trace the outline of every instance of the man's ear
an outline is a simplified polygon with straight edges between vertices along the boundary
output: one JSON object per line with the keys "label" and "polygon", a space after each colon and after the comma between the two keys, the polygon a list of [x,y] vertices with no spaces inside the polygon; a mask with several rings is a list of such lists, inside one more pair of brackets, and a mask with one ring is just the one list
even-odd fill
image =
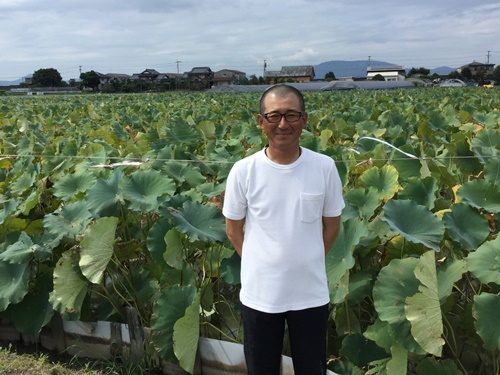
{"label": "man's ear", "polygon": [[257,118],[257,121],[260,127],[263,128],[263,125],[264,117],[259,113],[256,118]]}
{"label": "man's ear", "polygon": [[302,117],[303,122],[302,125],[302,129],[305,129],[307,126],[308,114],[309,113],[305,112]]}

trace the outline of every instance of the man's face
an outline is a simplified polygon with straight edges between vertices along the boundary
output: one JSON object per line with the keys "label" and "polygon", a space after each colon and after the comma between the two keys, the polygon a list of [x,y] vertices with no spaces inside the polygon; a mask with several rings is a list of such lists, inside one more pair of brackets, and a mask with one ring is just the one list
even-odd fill
{"label": "man's face", "polygon": [[[262,114],[258,114],[257,119],[259,124],[268,138],[269,146],[279,149],[283,151],[289,150],[295,152],[299,144],[299,140],[302,130],[307,125],[307,113],[303,113],[301,117],[297,121],[291,122],[286,120],[284,116],[281,117],[280,121],[276,123],[272,123],[265,118]],[[276,113],[281,115],[291,112],[301,112],[300,101],[294,94],[289,94],[285,96],[278,96],[273,93],[269,93],[265,98],[264,102],[265,108],[264,114]]]}

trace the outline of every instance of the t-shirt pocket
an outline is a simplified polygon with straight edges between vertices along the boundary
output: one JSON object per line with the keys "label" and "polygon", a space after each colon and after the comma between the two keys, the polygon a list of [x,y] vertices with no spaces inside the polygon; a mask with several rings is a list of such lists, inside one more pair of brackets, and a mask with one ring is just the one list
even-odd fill
{"label": "t-shirt pocket", "polygon": [[323,200],[324,194],[301,193],[300,198],[300,209],[301,221],[307,223],[312,223],[319,219],[322,214],[322,210]]}

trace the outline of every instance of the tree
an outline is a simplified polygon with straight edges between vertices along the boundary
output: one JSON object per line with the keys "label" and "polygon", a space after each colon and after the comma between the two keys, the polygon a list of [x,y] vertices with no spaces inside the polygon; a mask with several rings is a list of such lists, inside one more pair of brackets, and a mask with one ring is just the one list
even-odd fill
{"label": "tree", "polygon": [[385,78],[380,74],[376,74],[372,79],[372,80],[377,81],[385,81]]}
{"label": "tree", "polygon": [[483,82],[486,77],[486,70],[483,68],[479,68],[476,72],[474,76],[477,83],[478,82]]}
{"label": "tree", "polygon": [[411,77],[416,75],[421,76],[429,76],[430,74],[430,70],[424,67],[416,68],[412,67],[414,68],[411,68],[408,75]]}
{"label": "tree", "polygon": [[492,77],[493,77],[493,80],[495,80],[496,84],[500,84],[500,65],[497,65],[494,70]]}
{"label": "tree", "polygon": [[331,71],[330,71],[326,73],[324,79],[329,82],[333,80],[336,80],[335,74]]}
{"label": "tree", "polygon": [[468,67],[466,67],[461,70],[461,75],[464,80],[468,81],[472,79],[472,72],[470,68]]}
{"label": "tree", "polygon": [[54,87],[63,86],[61,74],[56,69],[52,68],[47,68],[45,69],[40,69],[34,72],[32,79],[34,86],[45,87]]}
{"label": "tree", "polygon": [[85,72],[80,74],[80,78],[82,81],[83,86],[86,87],[92,88],[93,91],[96,91],[99,87],[100,83],[100,78],[99,76],[96,72],[92,70],[93,71]]}
{"label": "tree", "polygon": [[255,74],[254,74],[250,76],[249,84],[252,85],[257,85],[259,84],[259,80]]}

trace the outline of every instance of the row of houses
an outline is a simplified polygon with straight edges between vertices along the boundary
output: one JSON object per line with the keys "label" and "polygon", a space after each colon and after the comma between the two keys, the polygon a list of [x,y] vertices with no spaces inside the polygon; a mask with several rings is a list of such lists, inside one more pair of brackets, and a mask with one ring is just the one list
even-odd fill
{"label": "row of houses", "polygon": [[[161,73],[154,69],[147,69],[142,72],[131,75],[111,73],[104,74],[98,73],[102,85],[114,81],[137,80],[142,80],[150,83],[169,84],[177,80],[181,80],[193,82],[206,82],[211,87],[227,85],[239,84],[247,79],[245,72],[229,69],[225,69],[214,72],[208,67],[194,67],[188,72],[182,74],[170,73]],[[311,82],[315,80],[315,73],[313,65],[304,65],[302,66],[284,66],[278,71],[264,71],[264,78],[268,83],[287,82],[293,82],[298,83]],[[392,65],[391,66],[367,67],[366,79],[371,80],[378,75],[382,76],[387,81],[402,81],[406,79],[406,71],[404,67]],[[463,66],[456,70],[459,72],[466,68],[470,69],[473,76],[482,71],[485,75],[493,75],[494,68],[494,64],[485,64],[474,62]],[[356,80],[356,77],[345,77],[340,80]]]}
{"label": "row of houses", "polygon": [[170,84],[177,80],[182,80],[194,82],[209,82],[213,85],[224,85],[237,84],[246,78],[246,73],[237,70],[225,69],[215,72],[214,72],[208,67],[194,67],[188,72],[184,72],[183,74],[173,73],[161,73],[154,69],[147,69],[140,73],[136,73],[131,75],[126,74],[110,73],[104,74],[96,72],[100,79],[100,84],[101,86],[114,81],[129,81],[141,80],[149,83],[162,84]]}
{"label": "row of houses", "polygon": [[[313,66],[283,66],[280,71],[266,71],[264,78],[268,78],[272,84],[278,81],[291,81],[297,83],[311,82],[311,81],[315,80],[315,72]],[[374,67],[368,67],[366,79],[370,80],[377,75],[383,76],[386,81],[398,81],[406,79],[406,72],[404,68],[400,66],[390,66]],[[362,77],[343,77],[339,80],[349,80],[351,81]],[[322,77],[318,79],[324,78]]]}

